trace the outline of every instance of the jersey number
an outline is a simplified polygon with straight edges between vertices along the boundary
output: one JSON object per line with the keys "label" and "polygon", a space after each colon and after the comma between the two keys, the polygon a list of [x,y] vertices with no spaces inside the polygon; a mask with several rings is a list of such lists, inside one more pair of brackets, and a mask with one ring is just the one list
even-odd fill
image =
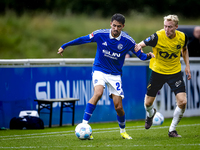
{"label": "jersey number", "polygon": [[120,90],[120,83],[118,81],[116,84],[117,88],[115,89]]}

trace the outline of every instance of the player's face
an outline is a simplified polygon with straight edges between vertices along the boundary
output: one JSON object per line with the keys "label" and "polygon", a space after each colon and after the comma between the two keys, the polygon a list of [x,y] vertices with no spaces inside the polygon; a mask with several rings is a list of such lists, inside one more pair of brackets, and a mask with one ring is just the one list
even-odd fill
{"label": "player's face", "polygon": [[176,23],[173,21],[164,21],[164,29],[167,37],[172,38],[176,37],[175,36],[175,31],[178,27],[179,26],[174,24]]}
{"label": "player's face", "polygon": [[115,20],[109,24],[111,24],[111,33],[114,38],[117,38],[120,34],[123,28],[124,28],[124,24],[121,23]]}

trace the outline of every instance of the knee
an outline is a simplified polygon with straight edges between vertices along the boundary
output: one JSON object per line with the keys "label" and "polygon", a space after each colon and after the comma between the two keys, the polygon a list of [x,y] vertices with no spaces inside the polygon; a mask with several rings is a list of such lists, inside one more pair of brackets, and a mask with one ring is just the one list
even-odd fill
{"label": "knee", "polygon": [[146,107],[148,107],[152,106],[153,103],[147,102],[144,103]]}
{"label": "knee", "polygon": [[123,110],[122,106],[118,106],[120,105],[116,106],[115,105],[115,109],[117,112],[121,112]]}
{"label": "knee", "polygon": [[118,105],[119,106],[115,106],[115,109],[118,115],[120,116],[124,115],[124,112],[123,107]]}
{"label": "knee", "polygon": [[101,91],[95,91],[94,96],[95,97],[99,100],[99,98],[100,100],[103,94],[103,92]]}
{"label": "knee", "polygon": [[146,95],[145,97],[145,101],[144,104],[147,108],[148,107],[152,106],[154,101],[155,97],[151,97]]}
{"label": "knee", "polygon": [[185,99],[181,99],[183,100],[179,100],[178,104],[179,108],[184,109],[185,109],[187,104],[187,100]]}
{"label": "knee", "polygon": [[177,103],[177,104],[179,108],[184,109],[186,108],[187,102],[186,93],[179,93],[176,95]]}

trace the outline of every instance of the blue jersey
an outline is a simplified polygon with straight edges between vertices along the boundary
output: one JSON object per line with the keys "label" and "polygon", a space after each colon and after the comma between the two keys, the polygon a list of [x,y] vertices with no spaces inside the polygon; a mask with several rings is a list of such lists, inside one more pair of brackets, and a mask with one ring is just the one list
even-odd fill
{"label": "blue jersey", "polygon": [[118,75],[122,75],[122,69],[124,62],[126,53],[131,50],[136,56],[142,60],[146,60],[148,59],[146,54],[139,51],[136,53],[134,50],[135,44],[136,44],[132,37],[131,37],[126,33],[122,31],[119,37],[116,38],[112,37],[111,33],[111,29],[100,29],[102,30],[97,30],[90,34],[76,39],[62,45],[61,47],[64,49],[68,46],[75,45],[83,44],[92,42],[96,42],[97,43],[97,47],[96,54],[93,66],[93,71],[100,71],[107,74]]}

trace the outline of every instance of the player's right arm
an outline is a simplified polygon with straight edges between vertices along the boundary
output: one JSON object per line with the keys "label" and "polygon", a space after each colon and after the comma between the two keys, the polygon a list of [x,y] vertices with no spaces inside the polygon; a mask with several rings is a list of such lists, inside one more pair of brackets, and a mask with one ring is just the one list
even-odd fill
{"label": "player's right arm", "polygon": [[146,45],[142,40],[140,43],[135,45],[135,49],[134,47],[135,52],[138,52],[140,50],[143,52],[142,48],[147,46]]}
{"label": "player's right arm", "polygon": [[138,45],[142,47],[140,48],[142,48],[146,47],[146,43],[145,45],[144,41],[141,41]]}
{"label": "player's right arm", "polygon": [[137,47],[136,45],[134,50],[136,51],[136,52],[143,48],[147,46],[155,47],[156,46],[158,41],[158,37],[157,33],[155,33],[153,34],[144,40],[139,43]]}
{"label": "player's right arm", "polygon": [[64,55],[62,54],[64,50],[61,46],[58,50],[57,54],[60,54],[62,56]]}
{"label": "player's right arm", "polygon": [[140,41],[140,45],[144,47],[147,46],[155,47],[156,46],[158,41],[158,37],[157,33],[155,33],[153,34],[141,42]]}
{"label": "player's right arm", "polygon": [[69,46],[75,45],[79,45],[87,43],[93,42],[93,36],[94,38],[93,34],[94,33],[84,36],[78,38],[64,44],[59,48],[57,54],[61,54],[59,55],[63,56],[62,52],[63,53],[65,48]]}

